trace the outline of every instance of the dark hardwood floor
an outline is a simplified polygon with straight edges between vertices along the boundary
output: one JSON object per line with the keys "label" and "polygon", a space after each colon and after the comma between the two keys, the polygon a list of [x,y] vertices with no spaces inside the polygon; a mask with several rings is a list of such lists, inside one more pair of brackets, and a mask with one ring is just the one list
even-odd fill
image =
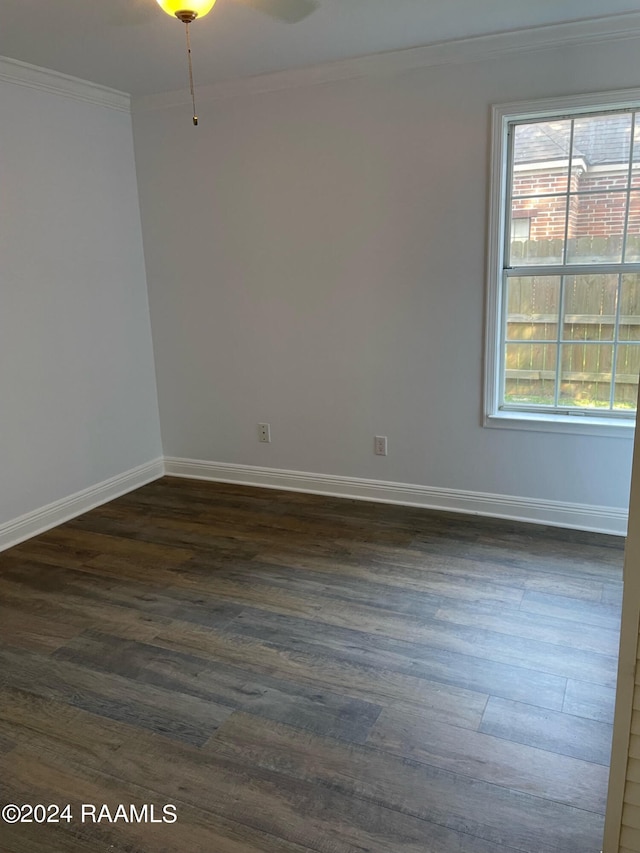
{"label": "dark hardwood floor", "polygon": [[[0,823],[0,851],[14,853],[302,853],[597,853],[601,847],[616,674],[623,542],[618,538],[414,509],[235,486],[165,478],[0,554],[0,780],[3,803],[71,805],[60,823]],[[148,822],[168,804],[175,805],[176,822]],[[82,804],[96,805],[95,820],[88,809],[82,822]]]}

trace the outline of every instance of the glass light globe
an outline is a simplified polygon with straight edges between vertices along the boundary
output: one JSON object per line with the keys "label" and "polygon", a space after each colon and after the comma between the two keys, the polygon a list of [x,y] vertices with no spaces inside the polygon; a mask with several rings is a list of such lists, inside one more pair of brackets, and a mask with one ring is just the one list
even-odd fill
{"label": "glass light globe", "polygon": [[184,12],[193,13],[194,17],[202,17],[208,13],[212,8],[217,0],[157,0],[158,4],[168,15],[180,17],[179,13]]}

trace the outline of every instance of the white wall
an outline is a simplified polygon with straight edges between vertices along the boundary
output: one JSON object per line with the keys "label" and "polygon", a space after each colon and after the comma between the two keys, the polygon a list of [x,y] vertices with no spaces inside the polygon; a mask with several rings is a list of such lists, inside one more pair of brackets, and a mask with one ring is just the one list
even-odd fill
{"label": "white wall", "polygon": [[[631,40],[511,54],[476,62],[449,65],[200,102],[200,127],[191,127],[189,105],[150,110],[148,101],[134,110],[134,129],[164,449],[167,456],[359,477],[553,501],[627,507],[633,440],[491,429],[481,427],[483,334],[490,107],[492,103],[638,86],[638,43]],[[389,457],[373,456],[373,434],[389,436]],[[256,422],[272,423],[272,444],[257,443]]]}
{"label": "white wall", "polygon": [[129,113],[8,82],[0,82],[0,411],[0,533],[2,525],[161,456],[159,425],[130,117]]}

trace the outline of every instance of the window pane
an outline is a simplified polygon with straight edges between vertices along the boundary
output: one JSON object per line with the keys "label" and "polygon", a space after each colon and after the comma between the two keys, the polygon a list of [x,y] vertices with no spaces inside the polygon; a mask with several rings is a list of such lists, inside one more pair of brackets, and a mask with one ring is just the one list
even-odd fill
{"label": "window pane", "polygon": [[640,109],[613,111],[601,110],[599,114],[558,119],[514,121],[509,122],[509,186],[506,201],[506,230],[503,260],[501,306],[504,314],[501,331],[503,404],[533,410],[538,407],[556,410],[635,411],[640,365],[640,273],[624,272],[626,265],[640,265]]}
{"label": "window pane", "polygon": [[[558,264],[563,262],[563,253],[565,229],[567,195],[542,198],[513,199],[510,224],[511,232],[509,265],[529,265]],[[528,232],[525,237],[518,222],[524,219],[528,220]]]}
{"label": "window pane", "polygon": [[640,186],[640,114],[636,113],[635,118],[634,135],[632,161],[632,167],[631,186]]}
{"label": "window pane", "polygon": [[620,316],[619,341],[640,341],[640,275],[636,274],[622,275],[620,299]]}
{"label": "window pane", "polygon": [[640,261],[640,191],[631,191],[629,201],[629,208],[625,257],[625,262],[636,262]]}
{"label": "window pane", "polygon": [[615,327],[618,283],[618,275],[565,276],[563,339],[573,341],[590,341],[613,340]]}
{"label": "window pane", "polygon": [[555,389],[556,357],[557,346],[553,344],[518,344],[506,344],[505,402],[513,404],[544,405],[554,405]]}
{"label": "window pane", "polygon": [[563,344],[562,349],[559,405],[568,407],[593,408],[610,408],[610,399],[613,352],[613,345],[607,344],[583,343],[579,344]]}
{"label": "window pane", "polygon": [[627,195],[626,191],[613,191],[603,193],[572,196],[570,201],[569,228],[569,236],[567,248],[567,263],[593,263],[620,262],[622,255],[622,239],[626,213]]}
{"label": "window pane", "polygon": [[572,191],[593,189],[626,188],[628,184],[628,170],[630,154],[630,143],[632,118],[630,113],[597,116],[577,117],[574,122],[572,173]]}
{"label": "window pane", "polygon": [[620,344],[617,351],[616,366],[616,379],[614,397],[614,409],[633,411],[636,407],[638,391],[638,378],[640,371],[640,344]]}
{"label": "window pane", "polygon": [[523,276],[507,279],[507,340],[556,340],[559,310],[560,276]]}
{"label": "window pane", "polygon": [[512,197],[535,196],[548,193],[566,193],[568,188],[568,165],[570,145],[571,120],[558,120],[548,122],[519,124],[514,127]]}

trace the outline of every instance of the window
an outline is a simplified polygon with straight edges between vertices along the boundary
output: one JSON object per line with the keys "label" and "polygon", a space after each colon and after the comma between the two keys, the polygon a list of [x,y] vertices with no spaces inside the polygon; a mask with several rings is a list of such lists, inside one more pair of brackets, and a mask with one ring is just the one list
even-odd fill
{"label": "window", "polygon": [[530,240],[530,227],[531,219],[528,217],[521,217],[517,218],[514,216],[511,222],[511,242],[518,240]]}
{"label": "window", "polygon": [[493,173],[489,283],[486,397],[487,425],[541,425],[548,430],[567,425],[617,429],[634,425],[640,368],[640,92],[636,98],[587,98],[494,108]]}

